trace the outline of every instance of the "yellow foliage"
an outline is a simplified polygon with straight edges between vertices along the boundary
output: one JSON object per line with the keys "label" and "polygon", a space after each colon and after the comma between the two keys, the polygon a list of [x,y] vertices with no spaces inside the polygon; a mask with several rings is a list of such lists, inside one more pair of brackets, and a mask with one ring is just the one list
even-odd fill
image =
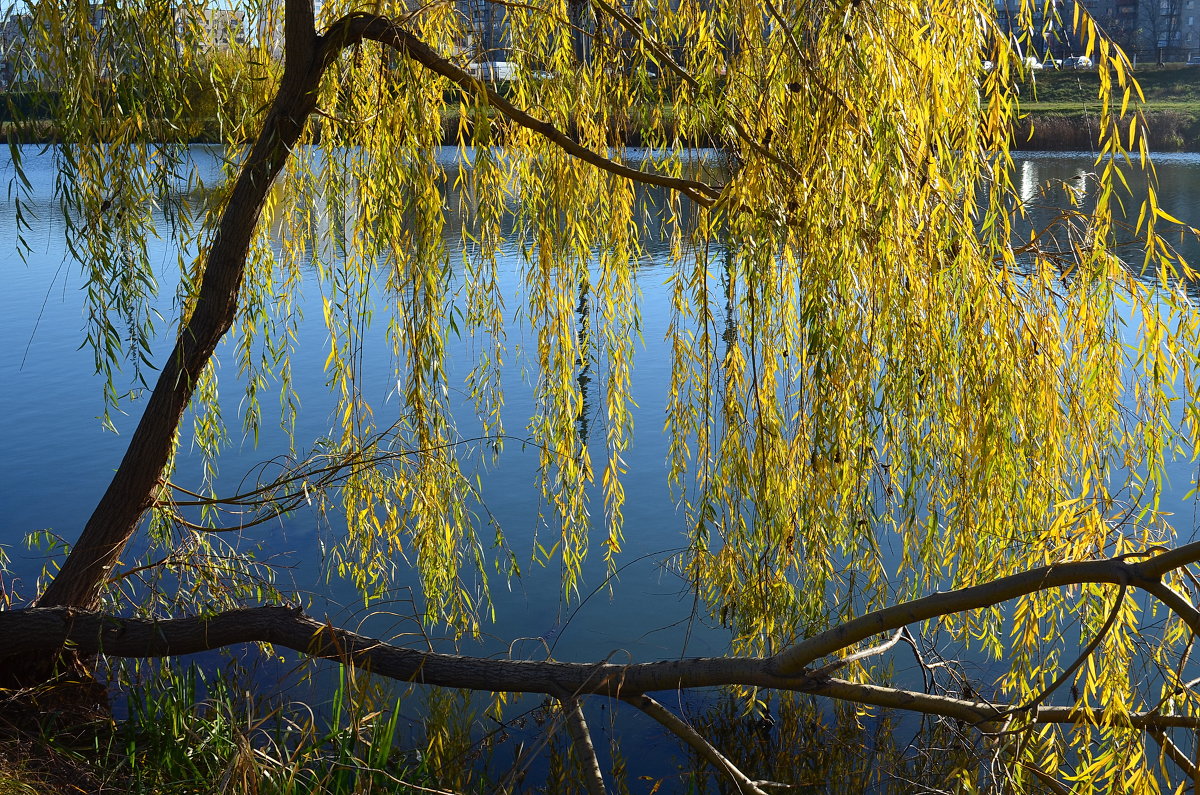
{"label": "yellow foliage", "polygon": [[[1115,206],[1129,198],[1125,175],[1149,168],[1130,66],[1077,3],[1075,25],[1102,77],[1095,207],[1064,214],[1055,230],[1032,230],[1012,180],[1008,138],[1019,111],[1019,56],[985,0],[634,2],[632,15],[601,2],[586,6],[585,47],[564,3],[535,0],[506,6],[516,74],[503,97],[607,158],[671,176],[696,177],[686,143],[717,139],[727,155],[720,196],[710,209],[673,193],[661,205],[672,318],[668,340],[639,353],[639,268],[649,256],[640,186],[588,164],[412,59],[364,41],[343,52],[321,84],[317,112],[263,214],[234,331],[238,365],[251,384],[242,419],[252,431],[261,420],[257,397],[276,378],[288,395],[294,296],[305,268],[315,269],[328,333],[327,382],[340,403],[325,455],[358,464],[337,486],[347,529],[339,560],[367,596],[385,588],[397,561],[418,569],[429,619],[474,632],[481,624],[479,597],[465,580],[488,569],[472,485],[459,466],[463,438],[486,437],[502,457],[503,364],[517,356],[503,325],[518,310],[533,330],[522,351],[535,401],[523,435],[539,451],[543,533],[537,549],[517,552],[561,567],[564,593],[574,597],[594,542],[615,569],[625,533],[625,461],[633,433],[631,376],[640,356],[669,357],[672,371],[665,420],[687,575],[714,617],[732,627],[737,652],[769,653],[818,628],[908,595],[981,583],[1037,565],[1134,551],[1174,538],[1156,503],[1167,459],[1191,448],[1199,426],[1192,390],[1200,332],[1176,280],[1187,268],[1160,233],[1180,223],[1149,190],[1138,223],[1146,262],[1125,264],[1116,254]],[[180,150],[146,135],[188,106],[172,68],[201,54],[138,20],[177,13],[175,0],[142,0],[113,11],[119,36],[140,35],[140,69],[109,73],[85,4],[34,3],[47,72],[63,85],[62,158],[74,245],[89,269],[89,339],[107,375],[147,337],[156,286],[144,254],[157,182],[181,160]],[[1057,652],[1043,659],[1042,646],[1073,625],[1085,642],[1115,609],[1115,624],[1076,679],[1081,701],[1103,708],[1107,722],[1022,747],[1023,761],[1091,790],[1154,791],[1153,764],[1120,716],[1143,706],[1129,678],[1142,616],[1131,598],[1114,607],[1112,588],[1026,596],[1006,615],[997,610],[946,618],[946,628],[1013,663],[1002,684],[1019,704],[1061,672]],[[270,34],[239,53],[253,69],[211,81],[219,98],[231,172],[265,113],[246,101],[275,85],[278,59]],[[462,69],[465,22],[450,3],[392,8],[377,6]],[[385,418],[362,391],[357,353],[366,335],[385,335],[394,350],[396,399]],[[603,443],[588,447],[575,429],[584,407],[576,379],[586,361],[601,380]],[[223,436],[213,371],[198,394],[196,439],[215,456]],[[523,305],[505,308],[498,283],[498,255],[520,252]],[[446,374],[448,338],[472,333],[478,358],[462,384]],[[470,119],[473,149],[446,167],[432,156],[454,126]],[[477,429],[455,427],[449,394],[465,387],[481,420]],[[181,234],[204,251],[215,211],[187,218]],[[1166,670],[1185,633],[1173,621],[1153,659]],[[278,28],[277,8],[246,7],[252,30]],[[631,135],[658,148],[654,162],[638,162],[622,142]],[[322,4],[320,29],[357,7],[335,0]],[[198,276],[183,262],[182,306],[193,303]],[[461,253],[444,245],[453,225],[472,243]],[[446,207],[446,184],[456,184],[469,207]],[[1194,710],[1190,692],[1171,696]],[[588,503],[596,481],[602,505]]]}

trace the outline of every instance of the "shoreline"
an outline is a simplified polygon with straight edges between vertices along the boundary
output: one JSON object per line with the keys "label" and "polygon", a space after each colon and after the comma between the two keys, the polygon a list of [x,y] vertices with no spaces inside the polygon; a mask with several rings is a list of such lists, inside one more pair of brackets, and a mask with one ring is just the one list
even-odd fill
{"label": "shoreline", "polygon": [[[1095,149],[1099,136],[1099,113],[1087,111],[1063,111],[1034,109],[1014,127],[1011,144],[1013,151],[1086,151]],[[1200,111],[1164,109],[1144,110],[1149,151],[1165,153],[1200,153]],[[1123,136],[1128,137],[1127,123],[1122,125]]]}
{"label": "shoreline", "polygon": [[[1010,144],[1013,151],[1037,151],[1060,152],[1094,150],[1099,139],[1099,114],[1086,110],[1032,110],[1014,127]],[[1148,133],[1148,151],[1160,153],[1200,153],[1200,110],[1160,108],[1143,112]],[[667,128],[652,137],[637,130],[620,131],[617,137],[625,147],[645,147],[680,146],[687,148],[721,148],[719,136],[691,136],[683,138]],[[59,141],[54,121],[43,119],[20,122],[0,122],[0,144],[46,145]],[[442,146],[479,145],[470,123],[462,124],[456,116],[443,120]],[[224,142],[204,129],[182,141],[191,144],[217,144]],[[487,144],[503,145],[502,134],[493,134]]]}

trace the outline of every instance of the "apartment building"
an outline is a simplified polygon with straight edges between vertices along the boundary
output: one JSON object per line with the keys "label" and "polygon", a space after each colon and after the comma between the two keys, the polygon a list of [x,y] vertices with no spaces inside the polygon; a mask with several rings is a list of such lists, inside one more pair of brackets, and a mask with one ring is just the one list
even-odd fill
{"label": "apartment building", "polygon": [[246,22],[244,13],[240,10],[206,7],[190,10],[187,14],[176,12],[176,32],[183,39],[191,39],[207,49],[228,50],[237,45],[244,45],[247,41]]}
{"label": "apartment building", "polygon": [[1141,36],[1140,49],[1152,51],[1163,60],[1171,61],[1184,60],[1190,55],[1200,50],[1200,4],[1195,0],[1142,0],[1140,7]]}

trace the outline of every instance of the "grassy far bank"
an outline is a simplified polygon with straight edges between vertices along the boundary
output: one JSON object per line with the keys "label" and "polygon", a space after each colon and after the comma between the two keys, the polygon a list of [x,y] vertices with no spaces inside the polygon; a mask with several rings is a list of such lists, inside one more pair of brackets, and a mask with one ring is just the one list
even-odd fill
{"label": "grassy far bank", "polygon": [[[1094,70],[1061,70],[1046,69],[1037,71],[1023,89],[1023,108],[1027,115],[1014,132],[1014,148],[1028,150],[1091,150],[1097,139],[1099,114],[1099,74]],[[1168,65],[1141,65],[1135,73],[1147,101],[1142,107],[1150,130],[1151,150],[1200,152],[1200,66]],[[43,143],[57,138],[55,126],[46,119],[46,103],[54,101],[52,95],[0,95],[0,142],[7,142],[14,135],[24,143]],[[630,112],[620,133],[629,145],[641,145],[650,140],[673,140],[674,118],[667,108],[656,114]],[[198,120],[170,126],[165,137],[185,139],[198,144],[221,140],[213,122]],[[448,103],[443,124],[446,144],[472,141],[471,120],[460,120],[457,103]],[[713,146],[718,135],[680,142],[686,145]],[[28,119],[19,125],[11,120],[17,115]]]}
{"label": "grassy far bank", "polygon": [[[1014,148],[1030,150],[1089,150],[1094,148],[1098,132],[1100,105],[1096,98],[1099,90],[1099,76],[1095,70],[1062,71],[1045,69],[1035,73],[1023,106],[1028,115],[1014,132]],[[1185,151],[1200,152],[1200,66],[1166,65],[1142,65],[1134,72],[1147,101],[1142,106],[1149,130],[1150,146],[1153,151]]]}
{"label": "grassy far bank", "polygon": [[[1141,86],[1147,102],[1148,109],[1158,109],[1181,104],[1200,105],[1200,66],[1188,66],[1173,64],[1167,66],[1143,65],[1136,67],[1135,76]],[[1099,74],[1094,70],[1064,70],[1044,69],[1036,72],[1034,106],[1062,104],[1095,105],[1099,84]]]}

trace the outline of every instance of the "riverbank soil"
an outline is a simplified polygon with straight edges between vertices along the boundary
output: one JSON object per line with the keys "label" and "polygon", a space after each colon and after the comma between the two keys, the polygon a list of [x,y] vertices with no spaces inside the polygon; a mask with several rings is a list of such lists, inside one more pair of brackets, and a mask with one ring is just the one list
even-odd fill
{"label": "riverbank soil", "polygon": [[129,792],[119,777],[105,767],[111,763],[110,752],[121,744],[115,742],[116,726],[109,715],[98,711],[86,713],[76,710],[62,714],[45,714],[35,723],[10,715],[0,706],[0,794],[9,795],[65,795],[69,793],[108,793]]}

